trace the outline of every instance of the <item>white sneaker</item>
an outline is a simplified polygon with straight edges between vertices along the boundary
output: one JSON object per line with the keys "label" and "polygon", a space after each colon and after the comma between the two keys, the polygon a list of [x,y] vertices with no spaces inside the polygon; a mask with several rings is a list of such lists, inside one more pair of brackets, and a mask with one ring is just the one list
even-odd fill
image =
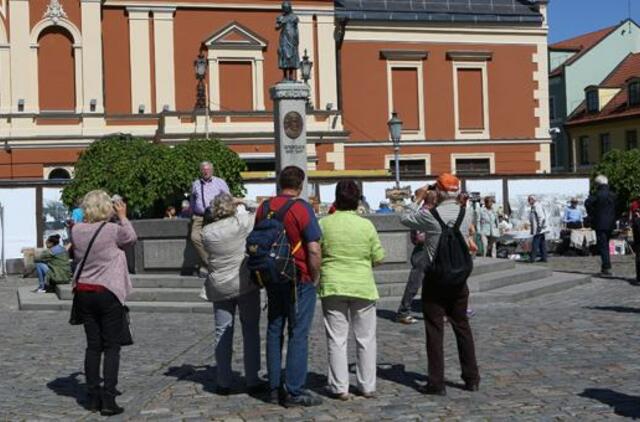
{"label": "white sneaker", "polygon": [[39,288],[34,291],[37,293],[46,293],[46,289]]}

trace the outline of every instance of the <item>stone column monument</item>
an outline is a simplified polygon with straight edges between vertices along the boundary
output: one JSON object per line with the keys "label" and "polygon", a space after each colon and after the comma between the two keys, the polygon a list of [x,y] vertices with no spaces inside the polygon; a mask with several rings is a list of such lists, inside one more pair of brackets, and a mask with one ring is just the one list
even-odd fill
{"label": "stone column monument", "polygon": [[[283,14],[277,18],[276,28],[280,30],[280,39],[278,51],[279,67],[283,72],[284,79],[271,88],[270,94],[274,104],[274,125],[276,160],[276,171],[278,172],[286,166],[295,165],[307,172],[306,106],[310,93],[310,89],[306,84],[295,80],[295,72],[299,67],[300,60],[298,50],[298,18],[293,12],[289,1],[284,1],[282,5]],[[308,199],[307,183],[305,183],[301,197]]]}

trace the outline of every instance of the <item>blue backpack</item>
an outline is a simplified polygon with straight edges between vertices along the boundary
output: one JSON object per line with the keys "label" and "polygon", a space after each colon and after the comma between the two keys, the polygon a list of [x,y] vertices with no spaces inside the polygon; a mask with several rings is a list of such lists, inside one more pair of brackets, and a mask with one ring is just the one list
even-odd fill
{"label": "blue backpack", "polygon": [[292,249],[283,222],[287,213],[297,200],[289,200],[276,212],[270,208],[270,201],[265,201],[262,210],[263,219],[256,224],[246,240],[246,251],[248,255],[247,264],[252,280],[261,287],[268,287],[272,285],[293,284],[294,286],[297,279],[297,271],[293,255],[301,246],[301,241]]}

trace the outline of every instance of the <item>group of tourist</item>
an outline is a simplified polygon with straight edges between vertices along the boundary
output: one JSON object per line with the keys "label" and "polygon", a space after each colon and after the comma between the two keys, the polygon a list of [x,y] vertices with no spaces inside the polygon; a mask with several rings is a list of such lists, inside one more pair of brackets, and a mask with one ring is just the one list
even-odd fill
{"label": "group of tourist", "polygon": [[[283,169],[278,176],[279,194],[260,204],[232,197],[224,180],[214,177],[211,162],[201,164],[201,177],[193,184],[191,205],[193,213],[191,237],[202,260],[200,271],[206,273],[204,293],[213,304],[215,327],[216,391],[225,396],[232,391],[232,349],[236,312],[242,325],[244,369],[248,393],[267,393],[270,401],[287,407],[319,405],[322,399],[306,390],[309,338],[318,296],[321,300],[328,355],[327,394],[339,400],[350,400],[347,342],[351,329],[355,336],[357,393],[366,398],[376,397],[376,303],[379,297],[372,268],[383,261],[384,252],[374,225],[356,212],[362,197],[359,185],[353,180],[340,181],[336,186],[334,213],[318,221],[310,205],[300,198],[306,176],[302,169],[292,166]],[[121,336],[126,320],[123,306],[132,287],[123,250],[136,241],[136,234],[126,216],[126,204],[120,200],[114,201],[103,190],[87,193],[82,202],[83,222],[75,224],[72,231],[77,268],[73,278],[79,318],[84,324],[87,341],[85,368],[89,398],[87,407],[104,415],[120,414],[123,410],[116,402]],[[414,203],[402,217],[402,222],[413,230],[416,243],[415,260],[421,260],[420,251],[424,252],[426,275],[414,272],[414,284],[422,288],[429,363],[429,383],[421,389],[426,394],[445,395],[443,343],[444,317],[452,324],[458,342],[465,386],[470,391],[478,390],[479,380],[472,335],[467,316],[468,289],[465,283],[471,268],[455,287],[442,285],[428,270],[440,245],[439,238],[454,222],[464,235],[463,252],[468,258],[471,249],[472,215],[458,198],[460,185],[456,176],[442,175],[434,186],[417,190]],[[246,239],[271,220],[282,222],[296,277],[289,282],[266,284],[267,312],[266,355],[267,381],[260,379],[260,290],[261,284],[249,270]],[[286,358],[282,357],[287,330]],[[99,369],[103,359],[101,383]]]}

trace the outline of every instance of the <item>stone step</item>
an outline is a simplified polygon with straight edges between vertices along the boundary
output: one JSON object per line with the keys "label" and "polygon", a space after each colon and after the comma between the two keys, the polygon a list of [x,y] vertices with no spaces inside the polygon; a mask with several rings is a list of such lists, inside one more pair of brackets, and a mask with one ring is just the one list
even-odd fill
{"label": "stone step", "polygon": [[591,282],[591,276],[587,275],[554,272],[551,276],[542,279],[510,285],[485,292],[472,293],[470,299],[470,304],[505,303],[512,303],[531,298],[562,291]]}
{"label": "stone step", "polygon": [[497,272],[487,273],[479,275],[472,275],[469,280],[469,288],[471,292],[483,292],[492,290],[515,284],[537,280],[551,276],[553,272],[551,269],[542,266],[530,265],[517,265],[515,268]]}
{"label": "stone step", "polygon": [[[128,301],[135,302],[196,302],[203,301],[198,297],[202,288],[167,288],[162,287],[158,288],[134,288],[128,298]],[[70,285],[61,285],[56,287],[56,293],[61,300],[72,301],[73,295]]]}
{"label": "stone step", "polygon": [[138,275],[131,275],[132,285],[136,288],[202,288],[204,281],[204,279],[192,276],[180,276],[168,274],[142,274]]}

